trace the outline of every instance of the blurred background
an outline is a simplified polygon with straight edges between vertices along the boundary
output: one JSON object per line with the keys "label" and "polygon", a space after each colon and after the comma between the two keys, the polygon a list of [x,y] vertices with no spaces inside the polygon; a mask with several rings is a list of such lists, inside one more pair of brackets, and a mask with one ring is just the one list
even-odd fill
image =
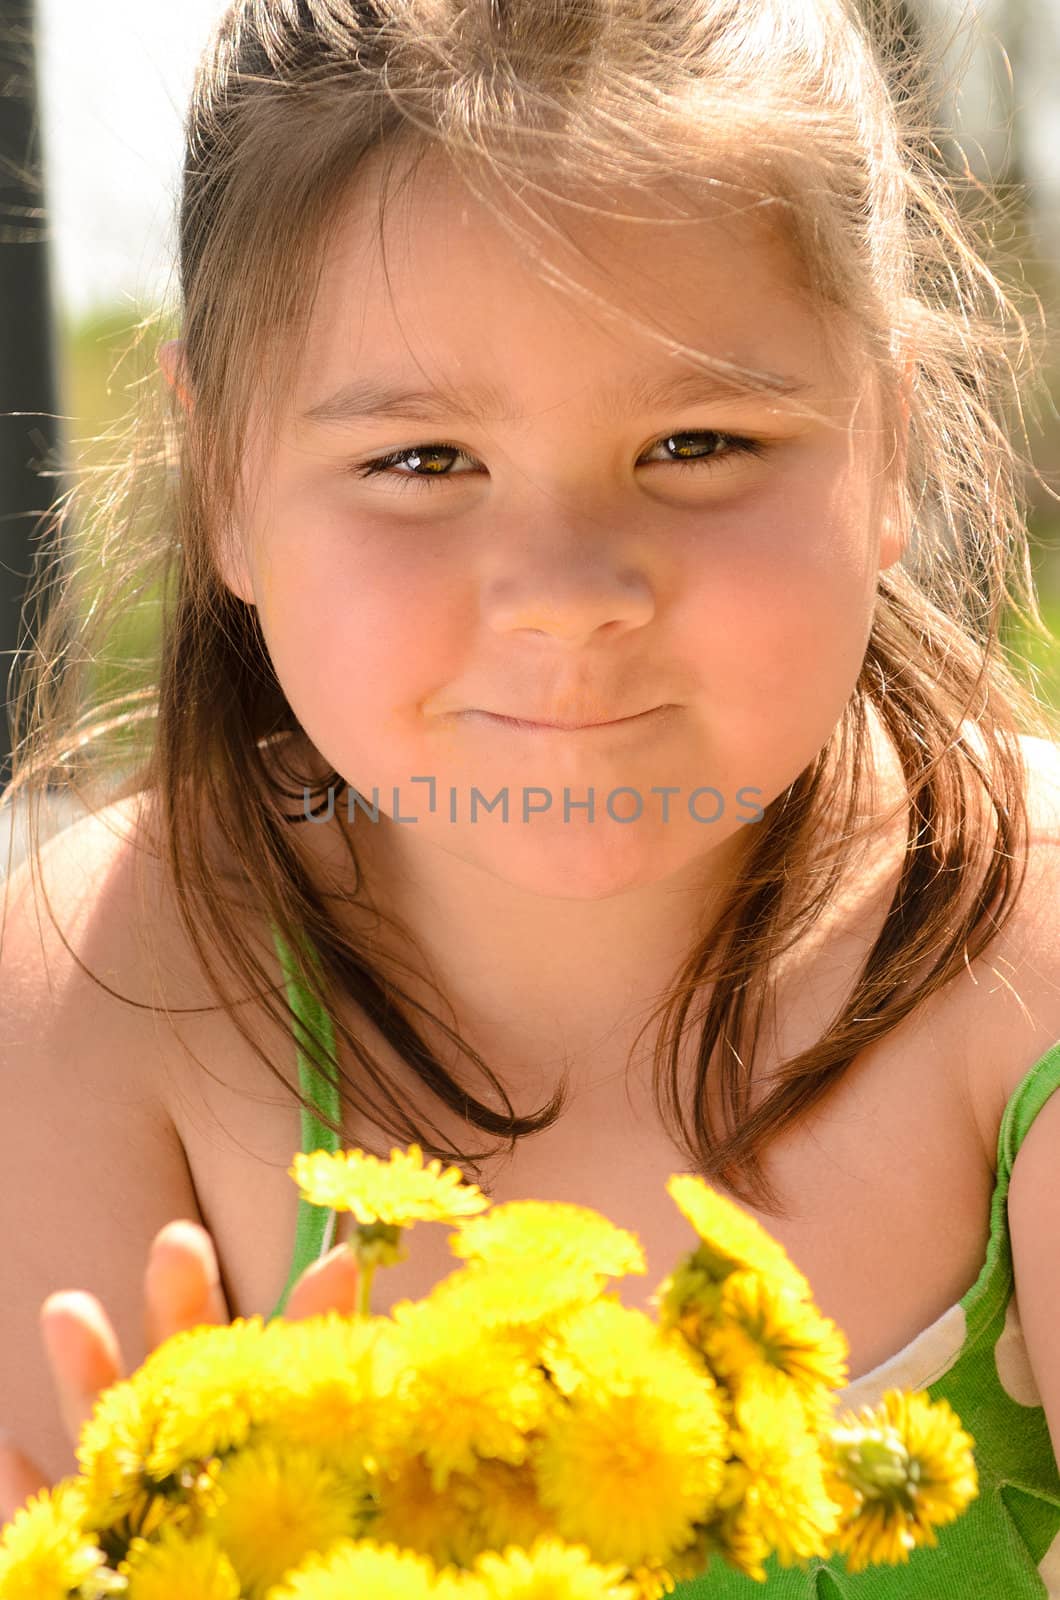
{"label": "blurred background", "polygon": [[[216,0],[0,0],[0,347],[0,411],[32,414],[4,420],[0,475],[0,670],[6,679],[16,601],[27,563],[33,519],[61,485],[64,466],[91,466],[101,455],[105,430],[128,412],[154,351],[138,353],[134,370],[126,357],[138,319],[155,306],[175,304],[174,245],[182,123],[197,58],[224,4]],[[939,97],[940,122],[953,136],[942,148],[946,160],[1006,193],[1025,185],[1027,203],[1012,211],[1013,237],[1026,282],[1040,295],[1052,328],[1047,361],[1048,402],[1027,429],[1037,468],[1060,494],[1060,93],[1060,0],[906,0],[907,32],[914,49],[922,31],[948,41],[943,77],[954,81]],[[1030,532],[1041,605],[1052,631],[1060,632],[1060,508],[1032,478]],[[1044,696],[1060,706],[1060,652],[1028,638],[1024,649]],[[116,652],[135,655],[151,622],[132,618]],[[43,193],[12,187],[43,170]],[[36,81],[25,66],[35,45]]]}

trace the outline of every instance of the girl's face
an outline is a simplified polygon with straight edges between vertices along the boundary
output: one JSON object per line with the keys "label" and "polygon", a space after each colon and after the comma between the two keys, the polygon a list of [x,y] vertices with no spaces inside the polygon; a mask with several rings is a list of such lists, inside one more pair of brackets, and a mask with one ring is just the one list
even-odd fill
{"label": "girl's face", "polygon": [[[436,848],[539,896],[596,898],[733,858],[754,818],[812,762],[834,729],[857,679],[870,629],[878,573],[902,553],[878,515],[886,449],[873,392],[858,372],[834,373],[818,326],[799,294],[794,257],[755,215],[677,225],[576,214],[576,236],[589,261],[550,240],[565,271],[610,302],[597,310],[553,286],[448,169],[428,162],[387,213],[386,274],[375,238],[374,168],[336,231],[280,436],[266,447],[253,434],[244,474],[244,509],[225,578],[257,610],[276,671],[296,715],[318,750],[385,819],[354,815],[355,839],[381,828],[406,853]],[[632,318],[649,320],[672,342],[784,376],[830,423],[784,413],[771,398],[713,394],[690,357],[641,333]],[[584,725],[550,730],[515,726],[501,718]]]}

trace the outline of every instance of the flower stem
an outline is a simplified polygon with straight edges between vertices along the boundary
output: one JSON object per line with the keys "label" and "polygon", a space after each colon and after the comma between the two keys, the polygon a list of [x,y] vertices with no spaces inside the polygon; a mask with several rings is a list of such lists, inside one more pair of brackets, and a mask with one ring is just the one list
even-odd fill
{"label": "flower stem", "polygon": [[359,1293],[358,1315],[366,1318],[371,1316],[370,1295],[371,1285],[376,1267],[376,1262],[369,1265],[362,1263]]}

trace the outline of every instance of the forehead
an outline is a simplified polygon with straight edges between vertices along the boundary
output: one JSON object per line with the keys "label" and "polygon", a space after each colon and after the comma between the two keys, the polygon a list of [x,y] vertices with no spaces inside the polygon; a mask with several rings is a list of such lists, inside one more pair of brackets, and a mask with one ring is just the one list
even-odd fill
{"label": "forehead", "polygon": [[[659,371],[695,351],[763,371],[794,371],[814,387],[832,387],[839,376],[850,387],[851,363],[842,361],[838,316],[825,338],[779,208],[746,195],[689,194],[662,184],[563,195],[519,194],[492,181],[476,194],[444,156],[434,152],[388,169],[377,153],[368,158],[345,193],[327,242],[310,322],[296,365],[294,396],[299,411],[329,391],[327,385],[359,372],[426,377],[445,385],[500,376],[552,388],[587,372]],[[513,236],[505,222],[527,231],[528,238]]]}

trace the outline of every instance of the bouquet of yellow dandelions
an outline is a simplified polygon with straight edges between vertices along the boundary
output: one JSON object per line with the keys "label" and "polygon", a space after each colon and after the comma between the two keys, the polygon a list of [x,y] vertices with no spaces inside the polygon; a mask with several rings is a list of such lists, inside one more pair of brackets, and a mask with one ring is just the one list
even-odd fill
{"label": "bouquet of yellow dandelions", "polygon": [[[774,1239],[747,1213],[693,1176],[672,1176],[667,1190],[696,1233],[696,1243],[654,1295],[658,1318],[622,1306],[606,1281],[647,1269],[638,1239],[589,1208],[530,1201],[491,1206],[480,1190],[414,1146],[384,1162],[358,1151],[298,1155],[291,1173],[310,1202],[352,1212],[362,1291],[359,1313],[264,1323],[259,1316],[183,1332],[157,1348],[134,1374],[103,1392],[78,1441],[79,1472],[23,1506],[0,1537],[0,1600],[451,1600],[657,1600],[719,1558],[760,1581],[770,1552],[786,1567],[841,1551],[849,1570],[906,1560],[914,1545],[937,1543],[933,1527],[956,1518],[978,1491],[971,1443],[946,1402],[891,1389],[876,1406],[836,1419],[833,1391],[846,1381],[846,1339],[813,1305],[809,1285]],[[404,1258],[402,1229],[421,1219],[456,1225],[449,1244],[461,1264],[424,1299],[372,1316],[369,1290],[376,1269]]]}

